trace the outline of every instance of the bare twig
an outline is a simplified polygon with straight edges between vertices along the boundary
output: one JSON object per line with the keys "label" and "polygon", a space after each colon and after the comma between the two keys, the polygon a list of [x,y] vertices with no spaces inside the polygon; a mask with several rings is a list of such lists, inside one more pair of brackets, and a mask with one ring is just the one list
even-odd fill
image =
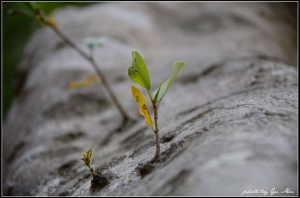
{"label": "bare twig", "polygon": [[55,26],[50,25],[50,26],[54,31],[54,32],[62,38],[62,40],[76,51],[83,57],[88,61],[89,61],[95,70],[98,75],[101,79],[103,84],[108,92],[111,98],[118,109],[123,118],[123,123],[121,124],[125,125],[130,119],[130,118],[117,99],[114,93],[106,79],[105,76],[96,63],[92,57],[88,55],[79,48],[66,36]]}

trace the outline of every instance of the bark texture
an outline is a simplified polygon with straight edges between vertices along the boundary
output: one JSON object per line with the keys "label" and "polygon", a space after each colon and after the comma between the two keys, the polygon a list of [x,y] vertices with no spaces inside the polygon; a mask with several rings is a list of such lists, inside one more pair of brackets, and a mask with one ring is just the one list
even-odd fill
{"label": "bark texture", "polygon": [[[73,80],[81,80],[95,73],[91,65],[70,48],[50,29],[44,28],[36,32],[29,41],[19,71],[26,76],[25,82],[6,119],[3,134],[3,167],[4,195],[69,196],[136,196],[140,195],[191,196],[239,196],[246,190],[264,190],[269,194],[274,187],[278,195],[298,195],[297,170],[298,93],[296,20],[290,11],[280,3],[231,3],[209,2],[143,2],[137,3],[109,3],[94,5],[81,9],[70,7],[54,13],[60,29],[72,39],[79,47],[88,52],[84,42],[85,37],[107,37],[105,45],[95,51],[95,58],[111,84],[114,91],[124,107],[137,122],[125,128],[120,133],[117,129],[123,120],[99,83],[76,89],[68,89],[68,83]],[[155,136],[145,123],[131,94],[131,83],[126,71],[131,64],[131,50],[138,50],[148,66],[151,78],[152,91],[171,74],[175,61],[185,61],[186,65],[182,70],[161,103],[159,111],[159,121],[161,140],[161,157],[155,164],[148,165],[155,152]],[[103,177],[97,177],[98,182],[108,184],[100,189],[91,189],[91,174],[81,160],[82,154],[91,148],[93,152],[91,164],[96,172],[101,171]],[[243,195],[264,195],[259,193]],[[281,192],[289,188],[290,192]]]}

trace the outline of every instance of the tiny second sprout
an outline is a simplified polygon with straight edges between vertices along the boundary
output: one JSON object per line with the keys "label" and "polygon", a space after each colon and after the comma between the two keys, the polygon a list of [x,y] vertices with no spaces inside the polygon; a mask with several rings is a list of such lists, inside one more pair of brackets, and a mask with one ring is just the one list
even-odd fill
{"label": "tiny second sprout", "polygon": [[94,177],[94,174],[93,167],[91,167],[90,163],[91,159],[92,151],[90,148],[90,150],[86,152],[82,152],[83,156],[83,158],[81,159],[89,169],[93,177]]}
{"label": "tiny second sprout", "polygon": [[154,118],[154,126],[148,109],[146,100],[143,94],[139,89],[134,86],[131,86],[132,94],[139,107],[140,113],[145,117],[146,123],[151,129],[154,133],[156,137],[156,151],[155,155],[150,162],[152,163],[156,162],[159,158],[160,154],[160,141],[158,123],[157,124],[158,116],[158,111],[160,103],[168,90],[172,84],[180,70],[185,64],[185,62],[179,61],[175,61],[174,67],[173,74],[153,92],[150,91],[151,87],[150,78],[147,67],[143,59],[140,54],[136,51],[132,51],[132,65],[128,69],[128,75],[132,81],[146,89],[149,95],[151,103],[153,108]]}

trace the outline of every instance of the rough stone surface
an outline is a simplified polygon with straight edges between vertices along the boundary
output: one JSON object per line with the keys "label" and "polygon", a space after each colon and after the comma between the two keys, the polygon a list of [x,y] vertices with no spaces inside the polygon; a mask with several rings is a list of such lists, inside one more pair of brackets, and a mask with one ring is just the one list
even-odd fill
{"label": "rough stone surface", "polygon": [[[298,97],[296,21],[288,10],[280,3],[163,2],[113,3],[97,4],[81,9],[70,7],[53,13],[60,29],[66,34],[82,49],[88,52],[83,40],[87,37],[106,37],[105,46],[95,51],[95,58],[111,84],[115,93],[124,107],[138,122],[121,132],[115,132],[122,120],[116,109],[109,100],[105,91],[99,83],[72,90],[68,89],[68,81],[83,79],[95,73],[92,66],[64,43],[51,29],[44,28],[34,34],[28,44],[19,70],[26,73],[27,78],[6,119],[3,134],[3,159],[4,195],[65,196],[147,196],[239,196],[246,190],[263,189],[269,194],[274,187],[278,195],[298,195],[297,175],[298,171],[297,152],[298,110]],[[159,109],[159,121],[161,140],[161,158],[145,173],[141,169],[155,154],[155,136],[146,125],[130,92],[131,81],[127,75],[127,70],[131,63],[131,50],[139,50],[148,66],[153,90],[172,73],[173,65],[176,60],[187,61],[185,66],[164,98]],[[98,191],[90,191],[91,175],[81,160],[81,153],[93,148],[92,165],[95,170],[105,174],[109,183]],[[281,192],[289,188],[290,192]]]}

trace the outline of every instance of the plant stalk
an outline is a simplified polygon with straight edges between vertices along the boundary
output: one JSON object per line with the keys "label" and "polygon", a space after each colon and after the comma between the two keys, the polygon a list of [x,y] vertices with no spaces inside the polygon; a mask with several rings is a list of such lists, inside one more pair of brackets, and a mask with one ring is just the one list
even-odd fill
{"label": "plant stalk", "polygon": [[58,35],[62,38],[62,40],[76,51],[83,57],[92,64],[93,67],[96,72],[101,79],[102,82],[104,86],[108,92],[114,103],[118,109],[123,118],[123,126],[128,120],[129,122],[130,118],[117,99],[105,77],[105,76],[99,68],[96,63],[92,57],[88,55],[79,48],[66,36],[57,28],[57,27],[49,25],[54,31]]}
{"label": "plant stalk", "polygon": [[93,167],[92,168],[89,164],[87,165],[91,173],[93,178],[94,178],[94,174]]}
{"label": "plant stalk", "polygon": [[154,132],[156,137],[156,151],[155,155],[152,159],[151,162],[152,164],[158,160],[160,156],[160,141],[159,130],[157,122],[158,118],[158,107],[157,105],[152,103],[153,107],[154,115],[155,128]]}

